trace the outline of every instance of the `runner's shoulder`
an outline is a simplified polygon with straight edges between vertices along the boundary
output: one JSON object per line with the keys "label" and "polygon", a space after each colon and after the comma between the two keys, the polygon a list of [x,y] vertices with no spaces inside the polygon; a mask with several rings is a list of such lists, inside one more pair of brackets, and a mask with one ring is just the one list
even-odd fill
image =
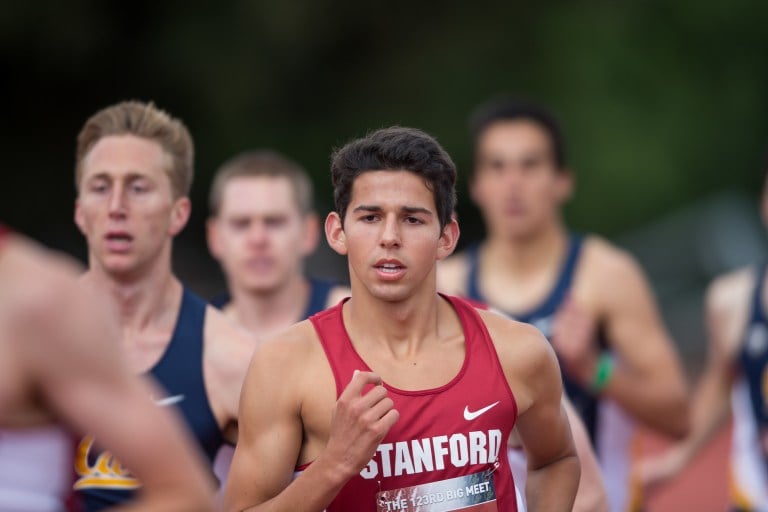
{"label": "runner's shoulder", "polygon": [[5,291],[11,300],[0,299],[6,308],[10,308],[6,312],[14,311],[13,319],[22,322],[44,322],[49,314],[60,312],[65,313],[73,301],[77,302],[81,299],[77,280],[78,275],[82,272],[82,267],[72,258],[61,253],[44,248],[35,242],[20,235],[11,234],[5,243],[0,262],[0,278],[3,282],[3,289],[0,293],[0,298]]}
{"label": "runner's shoulder", "polygon": [[583,265],[588,268],[591,274],[598,276],[602,276],[606,281],[610,281],[629,272],[633,273],[642,272],[641,268],[636,258],[627,250],[613,243],[598,235],[591,234],[584,237],[582,256]]}
{"label": "runner's shoulder", "polygon": [[303,373],[307,367],[311,367],[316,362],[318,357],[324,357],[324,353],[316,331],[311,321],[307,319],[292,325],[284,330],[260,342],[254,356],[260,366],[269,366],[286,371],[295,371]]}
{"label": "runner's shoulder", "polygon": [[534,361],[554,357],[551,346],[540,330],[530,324],[517,321],[492,310],[478,309],[478,313],[486,326],[503,365],[508,361],[513,361],[523,359]]}

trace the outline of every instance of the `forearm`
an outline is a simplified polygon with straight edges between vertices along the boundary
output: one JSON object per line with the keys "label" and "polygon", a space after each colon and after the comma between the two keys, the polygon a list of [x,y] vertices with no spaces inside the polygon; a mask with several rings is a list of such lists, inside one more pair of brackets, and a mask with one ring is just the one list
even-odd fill
{"label": "forearm", "polygon": [[682,451],[686,463],[701,449],[726,422],[730,414],[730,401],[729,392],[725,384],[716,377],[705,375],[702,379],[693,401],[691,416],[691,429],[689,435],[675,447]]}
{"label": "forearm", "polygon": [[680,438],[687,435],[689,427],[689,407],[684,384],[675,377],[650,376],[633,371],[629,368],[616,363],[613,373],[602,391],[602,395],[615,400],[623,409],[649,427],[673,437]]}
{"label": "forearm", "polygon": [[583,424],[573,411],[569,403],[565,400],[566,409],[568,413],[575,447],[579,458],[581,473],[577,492],[573,508],[573,512],[608,512],[607,496],[601,471],[592,448],[591,443]]}
{"label": "forearm", "polygon": [[[310,512],[321,512],[327,508],[347,481],[347,478],[341,477],[342,472],[338,470],[337,465],[326,464],[319,458],[309,466],[303,472],[278,494],[260,503],[257,498],[240,496],[238,488],[228,489],[226,496],[226,510],[230,512],[294,512],[298,510]],[[246,484],[238,487],[243,490],[251,488]]]}
{"label": "forearm", "polygon": [[573,506],[580,478],[580,464],[576,454],[567,456],[540,468],[533,470],[529,468],[526,487],[526,495],[527,507],[530,512],[545,511],[551,512],[564,511],[570,512]]}

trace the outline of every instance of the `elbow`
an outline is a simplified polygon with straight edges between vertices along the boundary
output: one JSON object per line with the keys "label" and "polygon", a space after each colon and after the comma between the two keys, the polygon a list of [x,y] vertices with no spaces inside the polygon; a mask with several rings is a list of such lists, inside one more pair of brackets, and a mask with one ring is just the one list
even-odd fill
{"label": "elbow", "polygon": [[690,431],[690,425],[689,408],[687,403],[680,404],[680,406],[673,422],[672,421],[670,436],[676,440],[681,440],[689,435]]}
{"label": "elbow", "polygon": [[663,422],[664,428],[664,433],[674,440],[681,440],[688,436],[690,431],[690,409],[688,399],[683,395],[670,402],[664,415],[666,420]]}

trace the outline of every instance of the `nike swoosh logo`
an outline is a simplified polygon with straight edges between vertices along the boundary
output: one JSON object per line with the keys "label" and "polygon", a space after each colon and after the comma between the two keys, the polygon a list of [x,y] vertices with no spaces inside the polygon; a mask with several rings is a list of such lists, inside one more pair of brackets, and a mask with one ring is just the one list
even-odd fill
{"label": "nike swoosh logo", "polygon": [[470,411],[466,405],[463,414],[465,420],[470,421],[475,419],[483,414],[500,403],[500,401],[496,402],[476,411]]}
{"label": "nike swoosh logo", "polygon": [[178,394],[180,395],[175,395],[159,399],[152,398],[156,406],[163,407],[173,405],[179,403],[185,399],[185,394]]}

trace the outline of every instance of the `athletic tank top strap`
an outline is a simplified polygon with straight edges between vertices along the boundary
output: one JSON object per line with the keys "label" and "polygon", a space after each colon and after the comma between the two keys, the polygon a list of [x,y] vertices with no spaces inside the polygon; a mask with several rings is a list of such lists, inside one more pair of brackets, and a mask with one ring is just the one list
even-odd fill
{"label": "athletic tank top strap", "polygon": [[[504,312],[508,315],[522,322],[534,323],[537,318],[551,315],[563,301],[572,283],[582,249],[583,243],[583,238],[580,234],[570,233],[567,252],[554,286],[545,300],[537,306],[526,312],[520,313]],[[469,267],[468,272],[466,289],[468,298],[474,300],[487,303],[479,288],[479,244],[475,244],[467,249],[466,256]]]}
{"label": "athletic tank top strap", "polygon": [[343,306],[350,298],[344,298],[339,304],[308,317],[315,329],[332,371],[336,387],[337,397],[341,394],[354,370],[362,370],[368,368],[357,355],[350,341],[343,322],[342,312]]}
{"label": "athletic tank top strap", "polygon": [[182,302],[176,325],[170,342],[163,356],[150,372],[163,387],[166,393],[165,398],[155,400],[166,405],[175,403],[182,413],[207,458],[212,461],[218,449],[224,441],[217,421],[210,407],[204,380],[203,365],[204,341],[204,327],[207,302],[184,287]]}
{"label": "athletic tank top strap", "polygon": [[231,301],[231,297],[228,291],[225,291],[211,298],[209,302],[214,308],[221,310]]}
{"label": "athletic tank top strap", "polygon": [[302,319],[308,318],[317,313],[325,309],[331,291],[335,285],[330,282],[313,278],[308,279],[310,286],[310,294],[308,303],[304,313]]}

